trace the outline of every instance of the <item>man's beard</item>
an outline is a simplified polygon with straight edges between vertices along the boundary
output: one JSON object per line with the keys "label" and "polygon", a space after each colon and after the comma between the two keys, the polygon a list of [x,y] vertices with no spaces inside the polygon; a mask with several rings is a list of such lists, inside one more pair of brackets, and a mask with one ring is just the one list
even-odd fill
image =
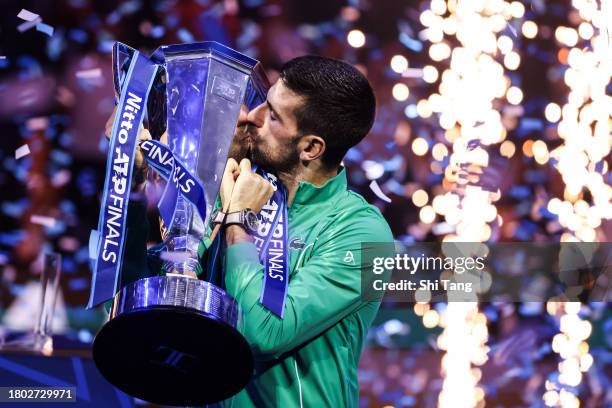
{"label": "man's beard", "polygon": [[260,143],[256,143],[259,137],[255,135],[254,138],[249,137],[249,132],[257,133],[255,128],[250,126],[246,128],[242,125],[236,132],[236,133],[229,150],[228,157],[235,159],[238,163],[245,158],[250,159],[252,163],[258,165],[266,170],[276,174],[281,172],[290,173],[297,167],[300,162],[297,146],[299,139],[298,135],[293,138],[289,145],[280,150],[273,151]]}
{"label": "man's beard", "polygon": [[266,170],[275,174],[284,173],[292,173],[298,166],[300,162],[299,153],[297,147],[297,143],[300,137],[294,137],[288,145],[279,150],[272,151],[272,150],[253,141],[251,143],[251,147],[249,150],[251,161]]}
{"label": "man's beard", "polygon": [[228,155],[228,158],[234,158],[239,164],[242,159],[246,158],[250,158],[249,151],[251,147],[251,143],[248,132],[250,131],[247,126],[243,124],[239,124],[235,132],[234,137],[231,143]]}

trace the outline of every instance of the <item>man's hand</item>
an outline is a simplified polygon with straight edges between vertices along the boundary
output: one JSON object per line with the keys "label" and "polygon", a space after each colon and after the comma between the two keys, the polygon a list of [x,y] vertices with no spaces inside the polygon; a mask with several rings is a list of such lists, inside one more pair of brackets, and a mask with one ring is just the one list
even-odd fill
{"label": "man's hand", "polygon": [[247,159],[243,159],[240,163],[238,176],[233,187],[228,210],[229,213],[243,210],[248,208],[254,212],[259,213],[264,204],[270,199],[274,191],[272,185],[262,177],[251,170],[251,162]]}
{"label": "man's hand", "polygon": [[[146,162],[144,161],[144,157],[140,148],[137,143],[135,158],[134,167],[134,175],[144,172],[146,169]],[[105,129],[105,133],[106,139],[110,141],[114,119],[116,114],[116,106],[106,123]],[[138,141],[143,140],[148,140],[152,138],[148,130],[143,127],[140,132],[138,136]]]}
{"label": "man's hand", "polygon": [[226,213],[228,209],[230,201],[235,184],[235,182],[238,177],[240,173],[240,167],[236,160],[232,158],[229,158],[226,164],[222,180],[220,191],[220,195],[222,206],[222,211]]}
{"label": "man's hand", "polygon": [[[142,128],[138,136],[134,165],[133,170],[132,183],[131,192],[142,192],[145,186],[147,165],[142,152],[138,144],[139,140],[147,140],[152,139],[151,135],[147,129]],[[116,106],[108,119],[105,126],[105,137],[110,141],[114,119],[117,113],[117,109]],[[165,132],[161,140],[163,143],[167,143],[167,135]]]}

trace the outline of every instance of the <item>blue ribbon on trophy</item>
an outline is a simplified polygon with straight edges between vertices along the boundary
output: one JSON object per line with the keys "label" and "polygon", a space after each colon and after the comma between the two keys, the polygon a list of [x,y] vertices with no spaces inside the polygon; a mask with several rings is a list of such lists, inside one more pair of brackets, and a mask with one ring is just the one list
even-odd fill
{"label": "blue ribbon on trophy", "polygon": [[103,196],[97,234],[93,234],[98,240],[91,245],[95,250],[92,286],[88,307],[93,307],[113,297],[116,292],[122,263],[128,202],[130,192],[137,137],[144,117],[147,98],[157,72],[158,66],[135,50],[124,81],[110,140]]}
{"label": "blue ribbon on trophy", "polygon": [[167,182],[164,192],[158,204],[158,208],[161,216],[167,229],[171,229],[172,224],[176,208],[178,195],[182,195],[195,206],[202,220],[206,220],[206,204],[204,188],[198,180],[189,172],[184,164],[177,158],[173,155],[171,150],[167,146],[160,142],[155,140],[145,140],[140,143],[140,147],[144,152],[144,156],[147,161]]}
{"label": "blue ribbon on trophy", "polygon": [[275,175],[256,167],[256,172],[272,184],[274,191],[273,195],[260,212],[260,223],[254,237],[255,243],[259,253],[260,260],[264,266],[264,275],[260,301],[266,308],[282,318],[284,317],[284,310],[289,278],[289,267],[287,251],[287,218],[286,191]]}

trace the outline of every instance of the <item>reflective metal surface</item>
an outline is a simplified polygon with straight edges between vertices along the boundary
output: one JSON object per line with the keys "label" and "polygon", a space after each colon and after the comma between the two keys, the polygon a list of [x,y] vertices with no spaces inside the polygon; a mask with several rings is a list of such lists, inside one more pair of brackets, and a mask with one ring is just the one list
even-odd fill
{"label": "reflective metal surface", "polygon": [[101,374],[112,384],[124,392],[137,398],[165,406],[199,406],[224,400],[234,395],[247,385],[254,373],[254,360],[250,346],[237,328],[241,323],[239,307],[234,300],[219,288],[207,282],[181,275],[169,275],[142,279],[124,287],[114,298],[109,320],[96,335],[92,348],[94,361]]}
{"label": "reflective metal surface", "polygon": [[168,275],[141,279],[122,288],[115,297],[109,316],[111,320],[120,315],[134,311],[162,306],[170,306],[183,308],[198,312],[237,328],[240,318],[240,309],[236,301],[222,290],[211,283],[182,275]]}

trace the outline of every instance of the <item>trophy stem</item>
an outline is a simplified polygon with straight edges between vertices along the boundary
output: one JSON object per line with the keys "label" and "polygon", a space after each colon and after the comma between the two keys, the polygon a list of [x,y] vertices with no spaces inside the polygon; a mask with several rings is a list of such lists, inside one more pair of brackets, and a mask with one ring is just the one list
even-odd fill
{"label": "trophy stem", "polygon": [[201,272],[201,266],[198,257],[199,236],[202,229],[202,222],[197,213],[189,203],[182,197],[178,197],[173,224],[169,232],[166,247],[167,251],[164,257],[165,261],[163,269],[166,274],[183,275],[196,278]]}

